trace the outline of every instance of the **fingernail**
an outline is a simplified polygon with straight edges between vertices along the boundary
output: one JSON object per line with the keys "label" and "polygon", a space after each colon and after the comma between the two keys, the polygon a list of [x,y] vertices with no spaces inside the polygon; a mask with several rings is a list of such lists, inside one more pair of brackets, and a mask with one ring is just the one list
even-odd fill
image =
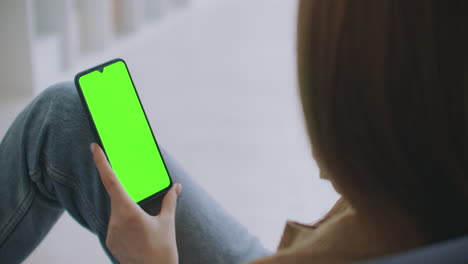
{"label": "fingernail", "polygon": [[96,143],[91,143],[90,148],[91,151],[94,156],[95,148],[96,150],[95,144]]}
{"label": "fingernail", "polygon": [[179,196],[182,190],[182,185],[181,184],[177,184],[176,188],[176,192],[177,196]]}

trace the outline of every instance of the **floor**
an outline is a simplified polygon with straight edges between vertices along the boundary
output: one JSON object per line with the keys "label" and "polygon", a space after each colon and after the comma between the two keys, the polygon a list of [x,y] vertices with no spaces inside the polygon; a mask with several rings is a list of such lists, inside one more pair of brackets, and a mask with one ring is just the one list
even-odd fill
{"label": "floor", "polygon": [[[175,156],[192,176],[198,180],[215,198],[269,248],[274,250],[280,238],[285,221],[291,219],[306,222],[312,222],[324,214],[336,200],[338,196],[328,183],[318,178],[318,170],[310,154],[309,144],[304,130],[296,86],[294,39],[297,2],[293,0],[218,0],[193,9],[182,19],[163,32],[152,37],[139,46],[125,52],[121,56],[127,61],[159,142]],[[109,263],[96,238],[65,214],[25,263]],[[16,114],[31,99],[26,97],[14,97],[2,96],[0,100],[0,136],[4,133]]]}

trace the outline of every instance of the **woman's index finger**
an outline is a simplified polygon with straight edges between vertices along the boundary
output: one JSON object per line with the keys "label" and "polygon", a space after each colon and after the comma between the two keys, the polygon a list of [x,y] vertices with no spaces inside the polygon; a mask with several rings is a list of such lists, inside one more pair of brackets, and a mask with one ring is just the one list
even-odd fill
{"label": "woman's index finger", "polygon": [[91,151],[93,154],[93,158],[95,163],[104,186],[112,200],[116,200],[116,199],[133,203],[133,202],[126,192],[116,176],[107,159],[104,153],[97,143],[91,143]]}

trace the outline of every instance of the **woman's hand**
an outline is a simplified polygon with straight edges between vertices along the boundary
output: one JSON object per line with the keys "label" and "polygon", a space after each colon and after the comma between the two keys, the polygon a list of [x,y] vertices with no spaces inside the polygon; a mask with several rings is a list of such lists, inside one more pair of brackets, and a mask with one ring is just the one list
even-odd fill
{"label": "woman's hand", "polygon": [[163,200],[161,210],[159,216],[151,216],[145,212],[129,197],[116,177],[105,156],[101,148],[95,143],[91,143],[91,149],[94,160],[103,183],[111,199],[111,212],[106,241],[106,246],[117,259],[122,263],[145,263],[178,264],[178,258],[175,231],[175,214],[177,198],[181,191],[181,184],[175,184],[165,196]]}

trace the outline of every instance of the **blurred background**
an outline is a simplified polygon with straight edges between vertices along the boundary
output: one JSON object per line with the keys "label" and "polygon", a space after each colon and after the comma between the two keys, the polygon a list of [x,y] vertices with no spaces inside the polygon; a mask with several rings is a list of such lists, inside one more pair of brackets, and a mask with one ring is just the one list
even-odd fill
{"label": "blurred background", "polygon": [[[1,138],[19,111],[36,95],[53,83],[66,80],[71,81],[76,73],[116,57],[126,60],[159,143],[171,152],[188,172],[231,213],[270,249],[274,250],[281,236],[285,222],[289,219],[310,223],[324,215],[338,197],[329,184],[318,178],[318,169],[311,157],[309,144],[304,128],[297,90],[295,62],[295,27],[297,0],[1,0],[0,5],[0,133]],[[77,224],[65,213],[26,263],[109,263],[95,236]]]}

